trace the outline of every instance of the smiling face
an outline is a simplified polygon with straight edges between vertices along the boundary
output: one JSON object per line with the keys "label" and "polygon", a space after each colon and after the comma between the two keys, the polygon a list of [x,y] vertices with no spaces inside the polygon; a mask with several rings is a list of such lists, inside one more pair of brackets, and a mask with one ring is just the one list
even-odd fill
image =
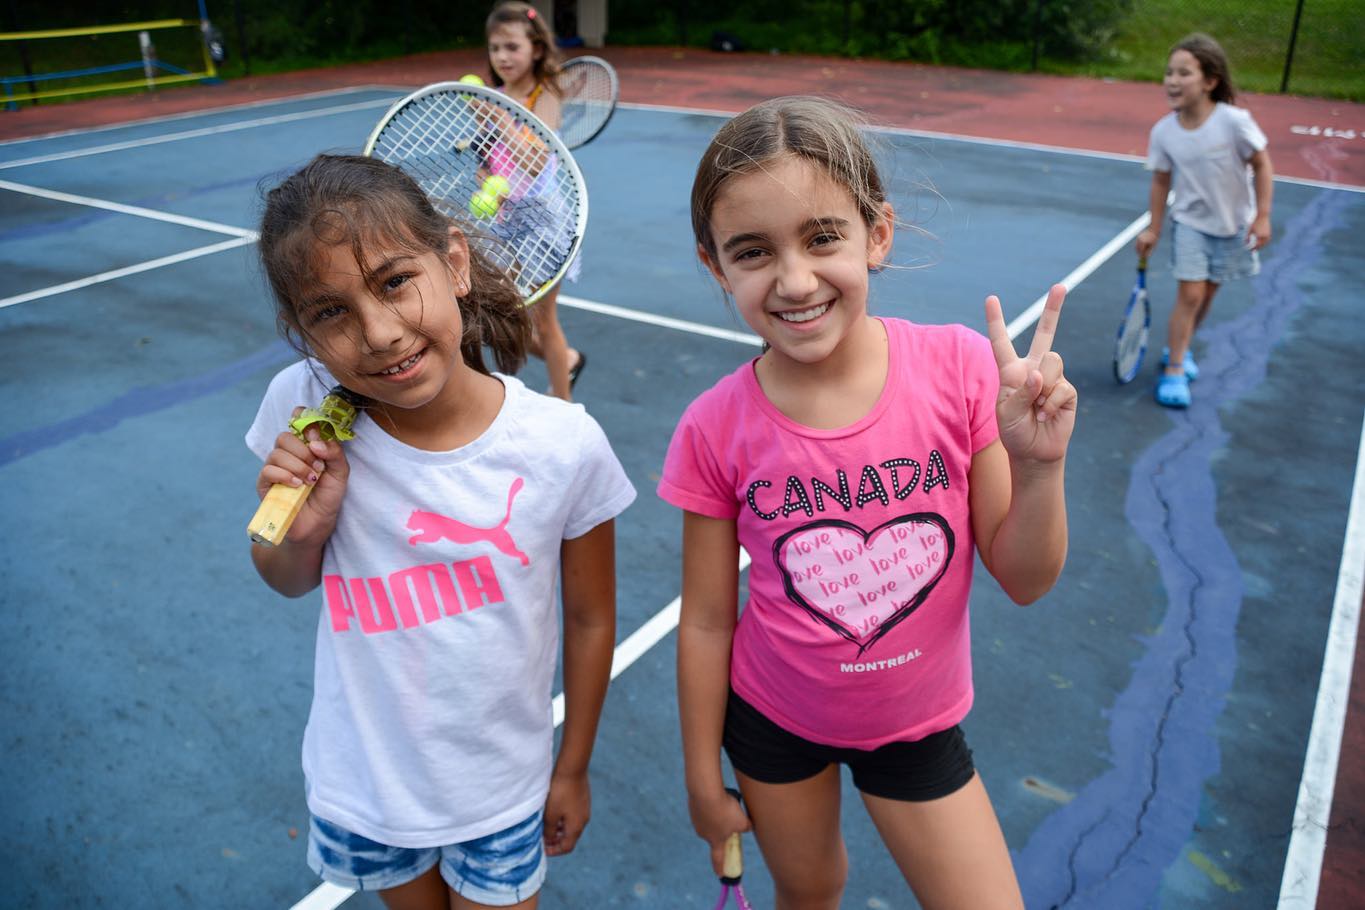
{"label": "smiling face", "polygon": [[456,297],[469,291],[468,250],[462,234],[452,228],[449,252],[444,256],[434,252],[417,253],[398,244],[374,243],[369,246],[364,270],[358,265],[349,242],[326,245],[315,250],[314,272],[321,277],[296,310],[298,324],[316,356],[339,381],[352,391],[392,407],[396,424],[442,410],[459,394],[463,379],[475,373],[464,361],[460,349],[463,325]]}
{"label": "smiling face", "polygon": [[732,294],[742,319],[770,345],[769,356],[806,364],[820,363],[833,354],[866,322],[869,269],[880,265],[890,249],[893,234],[891,206],[884,204],[882,217],[869,228],[848,191],[807,160],[787,155],[725,182],[708,218],[716,255],[699,246],[699,255],[726,291]]}
{"label": "smiling face", "polygon": [[492,29],[488,39],[488,53],[491,67],[508,87],[520,88],[521,84],[534,79],[534,66],[541,53],[531,39],[525,26],[515,23],[503,23]]}
{"label": "smiling face", "polygon": [[1219,81],[1215,77],[1206,77],[1197,58],[1187,50],[1179,49],[1170,54],[1163,81],[1163,85],[1171,108],[1179,113],[1193,113],[1212,103],[1211,94]]}

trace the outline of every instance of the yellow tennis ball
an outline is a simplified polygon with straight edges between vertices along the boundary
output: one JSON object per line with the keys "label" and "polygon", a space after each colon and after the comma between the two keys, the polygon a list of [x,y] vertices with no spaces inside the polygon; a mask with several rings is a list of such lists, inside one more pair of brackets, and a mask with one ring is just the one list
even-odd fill
{"label": "yellow tennis ball", "polygon": [[468,206],[469,210],[476,218],[491,218],[496,214],[499,207],[499,201],[496,196],[481,190],[471,196]]}
{"label": "yellow tennis ball", "polygon": [[458,80],[461,83],[483,86],[486,84],[482,78],[476,74],[471,73],[463,76]]}
{"label": "yellow tennis ball", "polygon": [[482,191],[496,199],[504,198],[510,194],[511,187],[509,182],[505,177],[495,174],[486,178],[482,185]]}

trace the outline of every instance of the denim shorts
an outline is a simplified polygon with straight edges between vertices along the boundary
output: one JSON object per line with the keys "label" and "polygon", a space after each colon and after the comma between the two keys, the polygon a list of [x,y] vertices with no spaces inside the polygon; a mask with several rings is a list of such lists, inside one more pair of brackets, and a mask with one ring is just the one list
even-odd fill
{"label": "denim shorts", "polygon": [[927,735],[920,740],[892,742],[872,750],[828,746],[803,739],[778,725],[730,690],[723,732],[723,746],[734,768],[748,777],[766,784],[794,783],[815,776],[831,764],[847,764],[857,790],[869,795],[905,802],[925,802],[950,795],[969,783],[975,774],[971,751],[959,726]]}
{"label": "denim shorts", "polygon": [[491,906],[509,906],[525,900],[539,891],[546,876],[547,862],[543,847],[543,810],[538,810],[530,817],[502,831],[457,844],[427,848],[399,848],[378,843],[313,815],[310,820],[307,856],[310,867],[326,881],[360,891],[376,891],[397,887],[418,878],[439,862],[441,876],[453,891],[474,902]]}
{"label": "denim shorts", "polygon": [[1178,281],[1209,281],[1220,285],[1234,279],[1250,277],[1258,274],[1260,266],[1258,252],[1246,248],[1246,229],[1228,237],[1218,237],[1206,234],[1192,227],[1173,220],[1172,225],[1173,233],[1171,247],[1174,278]]}

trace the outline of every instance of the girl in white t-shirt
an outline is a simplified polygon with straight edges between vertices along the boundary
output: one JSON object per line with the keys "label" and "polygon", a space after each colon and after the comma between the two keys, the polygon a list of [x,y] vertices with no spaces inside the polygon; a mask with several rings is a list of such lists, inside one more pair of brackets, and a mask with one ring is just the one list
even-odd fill
{"label": "girl in white t-shirt", "polygon": [[[590,815],[588,767],[614,647],[614,520],[635,494],[598,425],[581,407],[531,392],[509,374],[523,361],[531,327],[512,282],[485,262],[403,171],[368,157],[320,156],[268,193],[259,246],[282,328],[306,358],[275,376],[246,439],[265,463],[256,482],[261,496],[274,484],[315,485],[283,542],[274,548],[253,544],[253,563],[269,586],[290,597],[324,589],[317,631],[313,702],[302,749],[310,814],[309,863],[326,881],[380,893],[388,905],[406,907],[535,906],[549,856],[572,850]],[[337,382],[365,401],[350,442],[324,441],[311,426],[304,441],[283,430],[302,406],[315,404]],[[551,695],[560,631],[555,585],[562,587],[565,710],[561,747],[554,759]],[[504,373],[489,373],[482,358],[487,347]]]}
{"label": "girl in white t-shirt", "polygon": [[[723,125],[700,160],[691,195],[697,254],[766,348],[689,405],[673,436],[658,489],[662,498],[684,510],[682,599],[678,643],[679,704],[690,814],[720,873],[726,840],[751,824],[775,884],[777,906],[837,910],[849,867],[840,827],[841,764],[845,764],[891,854],[923,906],[1021,910],[1023,904],[1004,838],[960,728],[972,702],[968,606],[974,552],[1015,601],[1028,604],[1050,590],[1061,570],[1068,545],[1063,472],[1078,400],[1052,344],[1066,288],[1053,286],[1027,356],[1017,356],[996,297],[986,298],[987,338],[962,326],[919,325],[868,313],[869,277],[890,255],[896,216],[855,117],[836,103],[818,98],[775,98]],[[722,781],[721,748],[730,757],[748,812],[728,795]],[[740,547],[752,557],[743,612],[738,601]]]}
{"label": "girl in white t-shirt", "polygon": [[1257,274],[1259,267],[1258,251],[1270,241],[1273,173],[1265,136],[1247,111],[1234,106],[1235,93],[1227,57],[1213,38],[1196,32],[1176,44],[1168,58],[1163,85],[1172,111],[1151,128],[1147,166],[1153,173],[1150,195],[1150,225],[1136,239],[1138,257],[1145,259],[1157,245],[1171,192],[1172,254],[1179,292],[1168,323],[1168,341],[1155,394],[1158,404],[1183,409],[1191,404],[1190,382],[1198,377],[1198,368],[1189,348],[1193,334],[1206,316],[1219,286],[1228,280]]}

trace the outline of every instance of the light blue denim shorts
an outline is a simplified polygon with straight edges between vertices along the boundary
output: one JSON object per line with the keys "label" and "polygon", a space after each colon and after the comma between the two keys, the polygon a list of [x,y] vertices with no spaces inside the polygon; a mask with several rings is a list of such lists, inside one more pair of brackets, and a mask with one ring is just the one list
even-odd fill
{"label": "light blue denim shorts", "polygon": [[491,906],[511,906],[536,894],[546,878],[547,862],[543,847],[543,811],[539,810],[530,817],[502,831],[457,844],[427,848],[400,848],[378,843],[316,816],[311,816],[307,853],[308,865],[327,882],[360,891],[378,891],[403,885],[421,876],[439,862],[441,876],[453,891],[474,902]]}
{"label": "light blue denim shorts", "polygon": [[1246,229],[1228,237],[1211,236],[1177,221],[1172,221],[1172,253],[1173,275],[1177,281],[1209,281],[1220,285],[1234,279],[1250,277],[1258,274],[1260,265],[1258,252],[1246,249]]}

